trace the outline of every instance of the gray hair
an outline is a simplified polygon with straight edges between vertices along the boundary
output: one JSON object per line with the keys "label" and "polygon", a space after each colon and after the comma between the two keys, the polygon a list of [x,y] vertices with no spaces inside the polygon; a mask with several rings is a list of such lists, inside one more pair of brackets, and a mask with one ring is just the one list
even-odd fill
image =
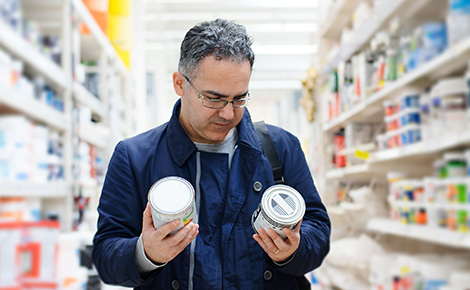
{"label": "gray hair", "polygon": [[180,52],[180,58],[178,67],[178,71],[190,78],[194,78],[194,73],[200,61],[205,57],[210,55],[215,57],[218,60],[226,59],[241,63],[248,60],[252,69],[255,56],[251,48],[253,41],[251,37],[247,34],[245,27],[234,22],[223,19],[218,19],[208,22],[203,22],[196,25],[187,32],[181,45]]}

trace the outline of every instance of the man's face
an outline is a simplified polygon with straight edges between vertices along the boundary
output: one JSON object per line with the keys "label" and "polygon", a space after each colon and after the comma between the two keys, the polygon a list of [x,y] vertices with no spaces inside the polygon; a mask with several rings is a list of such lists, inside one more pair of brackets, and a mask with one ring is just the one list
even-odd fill
{"label": "man's face", "polygon": [[235,98],[246,97],[248,90],[249,82],[251,74],[251,67],[248,61],[241,63],[234,62],[229,60],[216,60],[211,55],[201,60],[199,63],[196,75],[190,80],[193,86],[186,84],[187,80],[178,72],[174,73],[173,77],[173,81],[176,92],[181,96],[181,111],[179,120],[185,131],[193,142],[206,143],[219,143],[223,141],[231,129],[238,125],[243,116],[244,108],[233,108],[233,104],[229,103],[222,109],[213,109],[203,106],[198,98],[198,92],[206,98],[231,101]]}

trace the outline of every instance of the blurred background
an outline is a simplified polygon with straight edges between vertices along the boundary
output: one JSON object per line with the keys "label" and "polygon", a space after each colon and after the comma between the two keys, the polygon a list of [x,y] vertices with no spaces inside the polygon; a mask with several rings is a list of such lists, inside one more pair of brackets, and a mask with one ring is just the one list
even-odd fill
{"label": "blurred background", "polygon": [[470,283],[470,0],[298,0],[290,2],[275,0],[141,0],[0,0],[0,289],[122,289],[101,283],[91,261],[91,246],[97,219],[96,210],[109,159],[117,142],[166,122],[178,97],[173,91],[171,74],[177,69],[179,46],[187,30],[201,21],[226,18],[244,25],[254,40],[255,63],[250,88],[253,98],[248,108],[254,121],[261,120],[283,127],[299,138],[319,192],[332,220],[331,251],[320,268],[306,275],[314,290],[469,290]]}

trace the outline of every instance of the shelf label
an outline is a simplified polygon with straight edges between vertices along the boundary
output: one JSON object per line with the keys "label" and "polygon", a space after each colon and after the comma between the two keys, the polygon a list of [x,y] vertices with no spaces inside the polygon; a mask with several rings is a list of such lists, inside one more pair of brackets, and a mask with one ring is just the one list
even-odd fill
{"label": "shelf label", "polygon": [[355,157],[359,159],[368,160],[370,155],[369,152],[366,151],[356,150],[354,154],[354,158]]}

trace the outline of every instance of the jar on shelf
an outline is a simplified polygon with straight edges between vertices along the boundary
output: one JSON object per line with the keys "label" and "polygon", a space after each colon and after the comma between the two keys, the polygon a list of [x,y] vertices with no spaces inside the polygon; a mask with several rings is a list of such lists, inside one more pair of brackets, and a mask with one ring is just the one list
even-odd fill
{"label": "jar on shelf", "polygon": [[445,177],[448,178],[461,177],[465,177],[467,174],[467,160],[465,154],[462,152],[448,152],[444,153],[443,157],[445,164]]}

